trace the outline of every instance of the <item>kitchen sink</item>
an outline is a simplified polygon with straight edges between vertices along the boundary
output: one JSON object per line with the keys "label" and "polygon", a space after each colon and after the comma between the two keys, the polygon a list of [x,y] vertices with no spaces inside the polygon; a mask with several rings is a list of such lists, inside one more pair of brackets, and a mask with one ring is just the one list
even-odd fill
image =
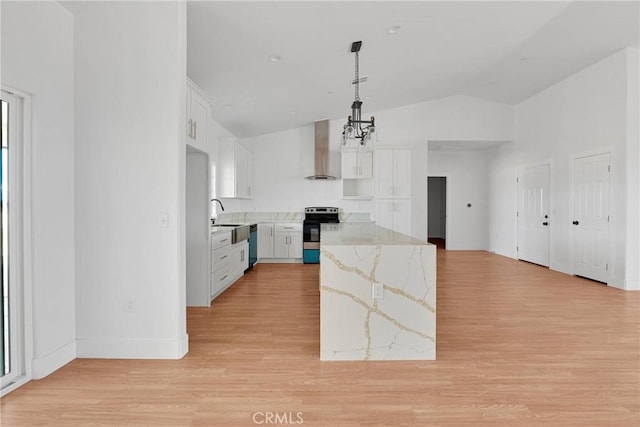
{"label": "kitchen sink", "polygon": [[217,224],[211,227],[212,231],[222,228],[231,230],[231,239],[232,237],[231,243],[233,244],[245,240],[249,239],[250,229],[250,225],[246,224]]}

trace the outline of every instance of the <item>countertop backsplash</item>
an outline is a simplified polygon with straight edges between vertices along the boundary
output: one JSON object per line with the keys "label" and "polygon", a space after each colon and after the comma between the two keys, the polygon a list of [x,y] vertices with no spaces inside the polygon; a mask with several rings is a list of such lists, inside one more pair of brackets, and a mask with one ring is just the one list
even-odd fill
{"label": "countertop backsplash", "polygon": [[[216,222],[217,224],[234,223],[257,223],[280,222],[300,222],[304,220],[305,212],[230,212],[219,214]],[[370,214],[367,212],[339,212],[340,222],[371,222]]]}

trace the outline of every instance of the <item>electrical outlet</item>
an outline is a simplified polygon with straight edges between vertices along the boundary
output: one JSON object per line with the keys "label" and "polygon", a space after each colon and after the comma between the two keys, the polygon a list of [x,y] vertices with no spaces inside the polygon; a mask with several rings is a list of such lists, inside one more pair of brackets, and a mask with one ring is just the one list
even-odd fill
{"label": "electrical outlet", "polygon": [[372,284],[372,295],[373,299],[383,299],[384,287],[383,283],[379,283],[377,282]]}

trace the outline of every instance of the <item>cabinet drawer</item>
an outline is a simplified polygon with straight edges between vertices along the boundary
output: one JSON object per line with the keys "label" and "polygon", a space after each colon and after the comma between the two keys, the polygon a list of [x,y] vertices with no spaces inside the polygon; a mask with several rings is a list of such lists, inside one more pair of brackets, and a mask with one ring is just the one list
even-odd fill
{"label": "cabinet drawer", "polygon": [[222,247],[231,244],[231,232],[229,231],[230,232],[225,232],[216,234],[212,236],[211,242],[211,246],[212,250],[214,250]]}
{"label": "cabinet drawer", "polygon": [[212,275],[212,293],[214,293],[225,287],[230,281],[232,277],[231,272],[231,267],[229,263],[216,271]]}
{"label": "cabinet drawer", "polygon": [[211,266],[212,271],[218,270],[222,267],[230,263],[232,258],[232,246],[229,245],[216,249],[211,252],[211,262],[212,268]]}
{"label": "cabinet drawer", "polygon": [[286,232],[287,233],[297,231],[302,231],[303,227],[302,223],[276,223],[275,226],[275,232],[278,233]]}

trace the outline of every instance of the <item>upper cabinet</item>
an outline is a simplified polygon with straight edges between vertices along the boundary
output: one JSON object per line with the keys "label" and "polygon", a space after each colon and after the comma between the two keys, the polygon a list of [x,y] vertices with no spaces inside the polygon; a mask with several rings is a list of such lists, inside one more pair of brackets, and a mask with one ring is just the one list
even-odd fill
{"label": "upper cabinet", "polygon": [[346,152],[342,154],[342,178],[353,179],[371,179],[373,176],[373,152]]}
{"label": "upper cabinet", "polygon": [[202,149],[206,149],[207,134],[209,130],[209,121],[211,117],[212,106],[202,91],[191,81],[187,79],[187,122],[186,126],[187,136],[187,143],[194,146]]}
{"label": "upper cabinet", "polygon": [[373,195],[373,152],[346,152],[342,154],[341,169],[343,193],[343,198],[348,199],[370,199]]}
{"label": "upper cabinet", "polygon": [[218,171],[219,188],[218,196],[225,198],[238,198],[249,199],[253,197],[253,171],[254,165],[253,154],[233,139],[227,138],[221,138],[219,142]]}
{"label": "upper cabinet", "polygon": [[411,151],[403,149],[379,149],[375,151],[374,160],[375,188],[375,196],[378,198],[407,198],[411,197]]}

